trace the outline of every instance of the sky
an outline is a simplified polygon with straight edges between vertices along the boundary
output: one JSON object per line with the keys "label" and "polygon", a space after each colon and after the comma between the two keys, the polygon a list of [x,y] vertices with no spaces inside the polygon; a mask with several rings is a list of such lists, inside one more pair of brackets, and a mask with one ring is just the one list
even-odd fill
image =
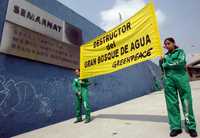
{"label": "sky", "polygon": [[[158,19],[159,27],[160,32],[162,41],[167,37],[174,37],[178,46],[184,49],[188,55],[194,54],[196,53],[200,53],[200,13],[199,15],[200,7],[200,0],[153,0],[155,5],[157,18]],[[146,4],[149,0],[57,0],[62,3],[90,21],[107,31],[111,29],[120,23],[119,14],[120,13],[123,21],[132,16]]]}

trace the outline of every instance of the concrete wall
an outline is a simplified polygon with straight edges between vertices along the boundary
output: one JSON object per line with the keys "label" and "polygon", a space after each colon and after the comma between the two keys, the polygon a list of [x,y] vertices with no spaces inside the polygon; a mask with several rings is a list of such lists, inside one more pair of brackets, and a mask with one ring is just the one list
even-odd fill
{"label": "concrete wall", "polygon": [[[42,63],[4,54],[0,54],[0,137],[5,138],[19,134],[66,120],[74,116],[74,97],[71,86],[71,83],[74,77],[73,71],[69,69],[63,68],[56,66]],[[139,64],[111,74],[90,79],[93,84],[90,88],[90,96],[91,106],[93,111],[113,105],[138,97],[149,93],[154,90],[154,81],[155,75],[160,73],[159,68],[155,65],[151,61]],[[95,37],[103,32],[100,28],[96,26],[66,7],[56,1],[44,0],[29,0],[34,4],[48,11],[52,14],[74,25],[83,30],[83,37],[85,42]],[[7,0],[1,0],[0,3],[0,14],[0,31],[2,32],[3,19],[7,4]]]}

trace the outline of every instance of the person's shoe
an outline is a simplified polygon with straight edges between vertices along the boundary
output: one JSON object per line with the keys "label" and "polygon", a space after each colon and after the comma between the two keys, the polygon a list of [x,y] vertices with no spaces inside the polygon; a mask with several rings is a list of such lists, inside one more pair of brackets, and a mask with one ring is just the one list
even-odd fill
{"label": "person's shoe", "polygon": [[77,120],[73,122],[76,123],[82,122],[82,119],[77,119]]}
{"label": "person's shoe", "polygon": [[197,137],[198,135],[197,136],[197,131],[193,129],[189,129],[191,130],[188,130],[188,134],[189,133],[191,137]]}
{"label": "person's shoe", "polygon": [[85,121],[85,123],[89,123],[91,120],[91,118],[87,118]]}
{"label": "person's shoe", "polygon": [[180,129],[175,129],[171,131],[170,134],[171,137],[174,137],[180,134],[181,132],[182,134],[182,130]]}

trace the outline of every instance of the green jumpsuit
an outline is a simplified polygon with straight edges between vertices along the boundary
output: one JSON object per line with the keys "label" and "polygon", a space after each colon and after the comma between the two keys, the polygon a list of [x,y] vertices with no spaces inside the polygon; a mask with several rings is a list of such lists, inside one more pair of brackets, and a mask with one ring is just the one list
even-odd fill
{"label": "green jumpsuit", "polygon": [[75,92],[75,100],[76,116],[77,120],[82,120],[82,114],[81,110],[82,104],[83,104],[85,111],[86,121],[90,121],[91,120],[90,115],[91,110],[90,109],[89,100],[88,89],[89,83],[88,79],[83,79],[81,84],[81,80],[79,78],[75,78],[73,81],[72,87],[74,92]]}
{"label": "green jumpsuit", "polygon": [[181,129],[181,119],[179,105],[178,95],[179,95],[182,105],[182,106],[185,119],[186,130],[191,129],[196,130],[196,125],[194,116],[193,112],[192,101],[191,88],[189,82],[189,77],[186,71],[185,64],[186,66],[186,57],[184,51],[181,49],[177,48],[172,52],[170,52],[166,53],[161,63],[161,67],[164,73],[164,86],[165,96],[168,114],[168,118],[170,126],[170,130],[179,129]]}

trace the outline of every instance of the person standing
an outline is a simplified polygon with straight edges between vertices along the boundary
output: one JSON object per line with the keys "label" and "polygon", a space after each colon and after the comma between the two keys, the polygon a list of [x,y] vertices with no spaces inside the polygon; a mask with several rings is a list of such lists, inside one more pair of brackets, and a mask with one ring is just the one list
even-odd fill
{"label": "person standing", "polygon": [[191,89],[189,82],[189,77],[187,72],[186,71],[186,56],[184,51],[176,46],[175,44],[175,40],[174,39],[170,37],[171,38],[166,38],[164,42],[165,47],[168,51],[163,58],[161,56],[160,65],[164,75],[164,90],[167,109],[168,113],[168,117],[170,128],[170,136],[172,137],[176,136],[181,133],[182,133],[181,124],[181,120],[178,97],[181,97],[180,98],[185,119],[185,124],[187,131],[190,135],[192,137],[197,137],[196,124],[194,115],[193,110],[192,100]]}
{"label": "person standing", "polygon": [[82,105],[83,105],[85,112],[85,123],[89,123],[91,120],[91,114],[90,116],[91,111],[89,102],[89,98],[88,89],[89,83],[88,79],[83,79],[82,81],[79,77],[80,75],[80,71],[81,70],[77,69],[76,68],[75,73],[77,76],[73,81],[72,86],[73,90],[75,93],[75,103],[76,117],[76,121],[73,123],[77,123],[82,121]]}

